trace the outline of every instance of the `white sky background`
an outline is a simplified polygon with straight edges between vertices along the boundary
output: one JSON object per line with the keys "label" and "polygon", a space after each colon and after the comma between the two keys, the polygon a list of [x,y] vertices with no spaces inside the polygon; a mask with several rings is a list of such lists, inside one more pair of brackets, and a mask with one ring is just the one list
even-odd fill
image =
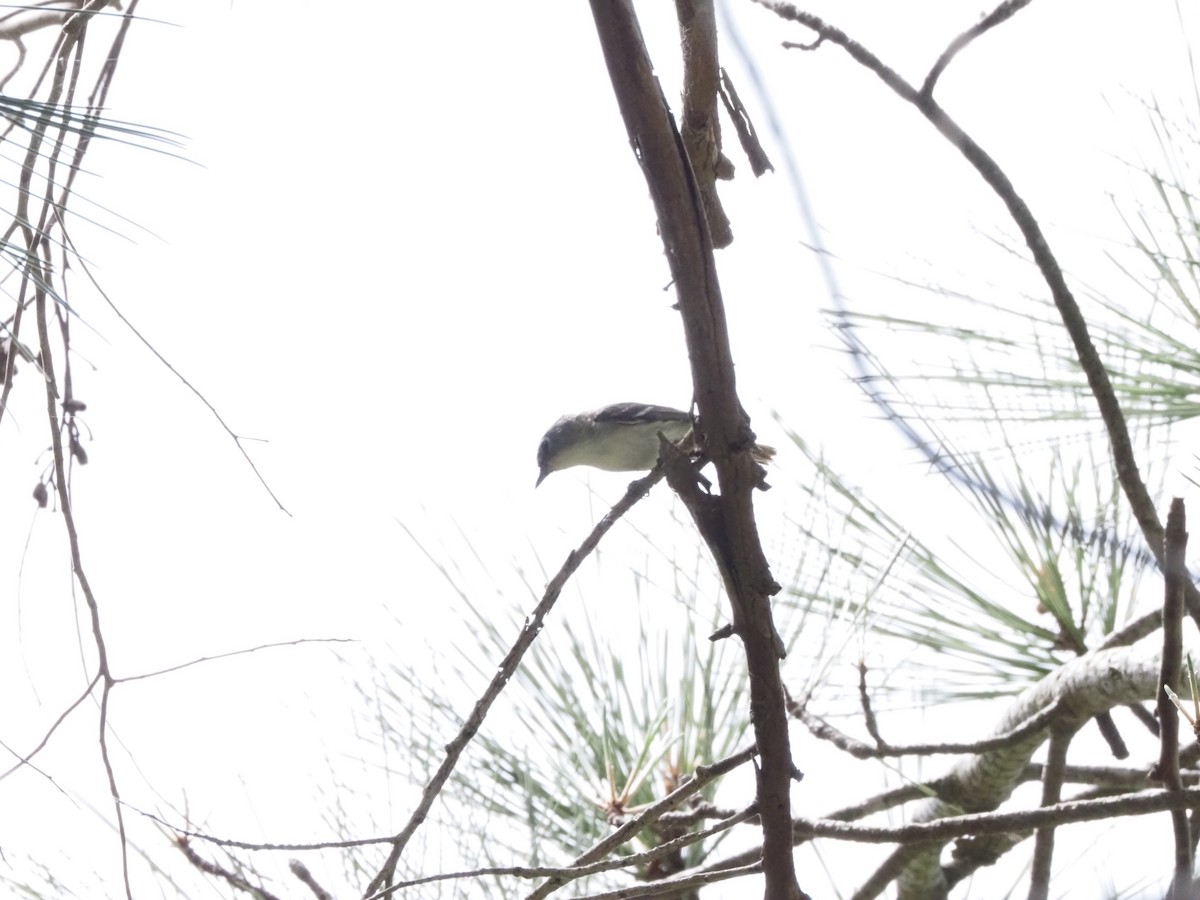
{"label": "white sky background", "polygon": [[[266,642],[306,637],[357,638],[353,653],[420,654],[452,633],[449,589],[395,522],[401,520],[436,552],[479,551],[500,583],[468,586],[520,603],[517,568],[538,586],[630,479],[572,470],[534,490],[536,441],[557,415],[624,399],[687,406],[691,390],[685,350],[643,180],[629,151],[585,3],[354,4],[349,15],[315,3],[142,3],[140,14],[170,21],[134,27],[109,98],[113,117],[184,134],[187,161],[98,141],[78,193],[147,230],[100,215],[120,236],[76,223],[71,232],[115,303],[242,436],[259,468],[293,516],[279,512],[214,419],[86,290],[73,295],[93,334],[76,327],[77,385],[94,438],[73,485],[86,565],[99,599],[115,671],[130,675]],[[1113,157],[1136,158],[1150,134],[1126,94],[1174,103],[1191,89],[1175,8],[1041,1],[971,47],[941,79],[940,101],[1000,161],[1050,231],[1066,268],[1116,277],[1097,267],[1096,238],[1124,238],[1105,192],[1124,191],[1131,176]],[[834,46],[806,55],[777,46],[809,35],[741,2],[732,9],[778,106],[828,246],[851,260],[837,272],[848,295],[881,287],[855,270],[945,272],[947,280],[1005,284],[1007,260],[979,234],[1007,231],[998,202],[934,130]],[[327,838],[311,785],[348,747],[356,693],[327,650],[311,647],[267,651],[116,690],[112,722],[141,770],[122,760],[122,785],[135,806],[187,805],[197,825],[247,840],[300,841]],[[759,504],[769,547],[783,543],[790,451],[768,414],[775,411],[884,500],[909,501],[930,489],[898,440],[843,378],[848,366],[817,314],[829,302],[758,99],[728,42],[723,56],[780,172],[755,182],[727,130],[738,179],[722,189],[737,241],[718,257],[743,399],[762,438],[782,449],[775,487]],[[29,369],[0,430],[0,595],[5,598],[3,740],[26,749],[83,687],[61,521],[31,502],[45,439]],[[79,861],[77,833],[106,841],[89,861],[115,891],[116,840],[75,804],[89,802],[110,816],[94,742],[94,709],[77,713],[38,761],[60,791],[32,772],[0,785],[0,804],[38,812],[0,822],[5,854]],[[812,5],[914,80],[980,10],[957,3]],[[671,3],[638,10],[669,98],[677,96],[677,44]],[[639,552],[638,534],[622,525],[609,537],[607,565],[619,569]],[[637,528],[660,526],[671,503],[662,487],[633,516]],[[796,795],[803,809],[821,810],[819,770]],[[658,534],[660,546],[690,553],[695,537],[685,531]],[[610,574],[605,603],[630,580]],[[409,812],[398,798],[392,826]]]}

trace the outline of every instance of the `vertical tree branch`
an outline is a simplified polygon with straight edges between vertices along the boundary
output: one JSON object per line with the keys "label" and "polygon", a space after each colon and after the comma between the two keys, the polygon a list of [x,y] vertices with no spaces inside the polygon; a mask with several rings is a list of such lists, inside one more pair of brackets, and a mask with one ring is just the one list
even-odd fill
{"label": "vertical tree branch", "polygon": [[[1183,789],[1179,765],[1179,723],[1178,714],[1167,694],[1165,686],[1179,685],[1182,666],[1182,621],[1184,602],[1184,587],[1188,582],[1185,556],[1188,536],[1186,530],[1186,515],[1183,499],[1174,498],[1169,509],[1164,539],[1165,581],[1163,612],[1163,645],[1160,680],[1157,692],[1157,707],[1160,726],[1160,756],[1151,778],[1162,782],[1166,789],[1177,792]],[[1192,848],[1188,819],[1185,810],[1173,810],[1171,814],[1174,840],[1175,856],[1171,898],[1178,900],[1191,896]]]}
{"label": "vertical tree branch", "polygon": [[[758,800],[763,829],[763,861],[767,897],[776,900],[797,900],[804,895],[797,884],[792,853],[790,786],[794,776],[779,659],[783,649],[772,620],[770,597],[780,589],[770,574],[753,515],[752,491],[761,483],[762,471],[749,454],[755,438],[737,397],[731,350],[706,214],[684,145],[655,77],[630,0],[590,0],[598,35],[620,111],[655,207],[660,233],[676,290],[690,358],[695,402],[700,414],[695,430],[701,449],[717,470],[719,495],[706,495],[684,488],[681,494],[716,560],[732,605],[733,631],[742,639],[746,652],[751,701],[751,716],[760,761]],[[678,491],[689,478],[695,487],[695,472],[674,476],[668,468],[668,479]]]}
{"label": "vertical tree branch", "polygon": [[[1052,727],[1043,777],[1043,789],[1041,805],[1047,807],[1056,805],[1061,799],[1068,748],[1075,732],[1074,728]],[[1055,826],[1051,824],[1037,830],[1031,872],[1029,900],[1048,900],[1053,855]]]}

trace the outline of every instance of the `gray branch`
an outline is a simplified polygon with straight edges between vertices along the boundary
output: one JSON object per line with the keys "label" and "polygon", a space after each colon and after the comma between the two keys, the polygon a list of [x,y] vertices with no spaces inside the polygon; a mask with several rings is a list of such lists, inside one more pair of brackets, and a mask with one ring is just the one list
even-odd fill
{"label": "gray branch", "polygon": [[[1069,662],[1018,696],[997,725],[996,733],[1005,733],[1057,700],[1063,705],[1058,727],[1081,727],[1089,718],[1120,705],[1151,699],[1157,694],[1160,663],[1160,648],[1146,644],[1092,652]],[[993,810],[1010,797],[1035,751],[1050,736],[1047,728],[1012,746],[967,756],[955,764],[940,782],[941,799],[924,801],[915,812],[912,822],[926,822],[961,813]],[[942,844],[930,844],[911,860],[899,877],[899,900],[922,900],[946,896],[949,888],[940,861]],[[986,855],[990,837],[981,837],[972,848]]]}

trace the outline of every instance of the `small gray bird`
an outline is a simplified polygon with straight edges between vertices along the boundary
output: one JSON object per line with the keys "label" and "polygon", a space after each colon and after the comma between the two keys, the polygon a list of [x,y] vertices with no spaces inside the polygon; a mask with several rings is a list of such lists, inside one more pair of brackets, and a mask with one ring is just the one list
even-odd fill
{"label": "small gray bird", "polygon": [[[692,419],[689,413],[669,407],[636,403],[617,403],[595,410],[560,418],[545,434],[538,448],[537,461],[540,470],[538,485],[552,472],[579,465],[585,465],[609,471],[649,471],[659,460],[658,432],[662,432],[668,440],[677,443],[691,431]],[[753,451],[758,461],[765,462],[774,455],[774,449],[757,445]]]}

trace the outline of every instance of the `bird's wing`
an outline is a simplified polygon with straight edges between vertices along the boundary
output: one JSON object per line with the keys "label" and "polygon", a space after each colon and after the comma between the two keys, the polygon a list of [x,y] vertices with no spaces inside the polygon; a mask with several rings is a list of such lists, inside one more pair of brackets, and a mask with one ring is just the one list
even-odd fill
{"label": "bird's wing", "polygon": [[650,404],[630,403],[615,403],[596,411],[593,415],[594,421],[628,425],[632,425],[672,421],[691,423],[691,417],[688,412],[668,407]]}

